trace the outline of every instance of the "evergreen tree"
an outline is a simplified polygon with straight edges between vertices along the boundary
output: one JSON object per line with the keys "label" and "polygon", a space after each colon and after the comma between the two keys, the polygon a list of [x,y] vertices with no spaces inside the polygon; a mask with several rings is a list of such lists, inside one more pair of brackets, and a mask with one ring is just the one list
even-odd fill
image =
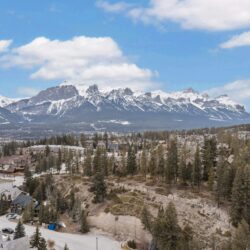
{"label": "evergreen tree", "polygon": [[135,151],[133,147],[131,146],[129,146],[127,160],[127,173],[132,175],[136,173],[137,170],[136,157]]}
{"label": "evergreen tree", "polygon": [[14,235],[14,239],[18,239],[24,237],[25,235],[25,230],[23,225],[21,221],[22,220],[19,220],[15,229]]}
{"label": "evergreen tree", "polygon": [[227,161],[222,157],[220,157],[217,166],[217,170],[216,189],[216,198],[218,205],[219,206],[222,199],[226,199],[227,200],[231,197],[232,183],[231,179],[232,171]]}
{"label": "evergreen tree", "polygon": [[250,233],[249,224],[244,220],[240,223],[239,223],[238,227],[233,236],[232,243],[232,250],[246,250],[250,249]]}
{"label": "evergreen tree", "polygon": [[69,208],[71,212],[75,204],[75,195],[73,191],[71,191],[70,193],[70,197]]}
{"label": "evergreen tree", "polygon": [[95,203],[99,203],[103,202],[107,194],[107,188],[105,183],[104,176],[102,172],[98,172],[94,177],[93,180],[93,184],[90,190],[95,194],[94,201]]}
{"label": "evergreen tree", "polygon": [[157,154],[155,150],[152,150],[151,152],[149,164],[149,171],[151,176],[155,176],[157,172]]}
{"label": "evergreen tree", "polygon": [[87,153],[84,163],[84,175],[87,176],[92,176],[92,156],[90,151],[88,149]]}
{"label": "evergreen tree", "polygon": [[47,250],[48,249],[47,246],[46,240],[42,237],[41,236],[37,250]]}
{"label": "evergreen tree", "polygon": [[87,215],[85,211],[83,210],[81,214],[81,223],[80,232],[83,233],[88,233],[89,231],[89,226],[87,220]]}
{"label": "evergreen tree", "polygon": [[147,164],[148,166],[147,162],[147,158],[145,148],[142,152],[140,162],[140,169],[142,173],[145,177],[146,178],[148,168]]}
{"label": "evergreen tree", "polygon": [[104,143],[105,141],[105,147],[107,151],[108,149],[108,136],[107,132],[105,132],[103,137]]}
{"label": "evergreen tree", "polygon": [[69,250],[68,245],[67,247],[67,243],[66,245],[65,243],[64,250]]}
{"label": "evergreen tree", "polygon": [[182,237],[180,245],[180,249],[187,250],[191,250],[195,249],[193,245],[193,237],[194,233],[192,229],[189,225],[185,225],[182,231]]}
{"label": "evergreen tree", "polygon": [[180,159],[179,170],[179,175],[181,183],[182,184],[186,184],[188,180],[188,171],[190,171],[187,167],[187,162],[186,164],[187,159],[186,144],[185,144],[182,150]]}
{"label": "evergreen tree", "polygon": [[154,240],[156,244],[159,249],[170,250],[177,250],[181,241],[181,229],[178,224],[177,215],[176,210],[174,204],[170,202],[167,207],[165,211],[159,211],[158,217],[156,219],[154,223],[152,232]]}
{"label": "evergreen tree", "polygon": [[59,149],[58,156],[56,163],[57,171],[60,172],[61,171],[62,159],[62,154],[61,149]]}
{"label": "evergreen tree", "polygon": [[46,144],[45,151],[45,155],[47,158],[50,154],[50,147],[47,145]]}
{"label": "evergreen tree", "polygon": [[[202,155],[203,173],[203,180],[206,181],[209,179],[209,173],[211,174],[213,173],[212,170],[214,171],[215,166],[216,166],[217,148],[217,143],[215,138],[214,137],[212,138],[205,138],[204,141],[204,145],[202,149]],[[211,176],[211,178],[213,178],[212,174]]]}
{"label": "evergreen tree", "polygon": [[38,248],[41,238],[41,234],[38,226],[37,225],[35,232],[32,236],[31,239],[30,244],[32,248],[36,247]]}
{"label": "evergreen tree", "polygon": [[108,177],[109,172],[108,169],[109,171],[108,166],[108,158],[107,153],[108,152],[104,151],[101,156],[101,169],[106,177],[107,175]]}
{"label": "evergreen tree", "polygon": [[81,146],[84,147],[86,147],[86,136],[83,134],[81,134],[80,137]]}
{"label": "evergreen tree", "polygon": [[212,166],[209,171],[208,183],[208,187],[210,191],[213,191],[214,184],[215,178],[214,168]]}
{"label": "evergreen tree", "polygon": [[250,226],[250,165],[247,165],[245,168],[245,175],[244,173],[245,179],[245,199],[243,213],[243,217]]}
{"label": "evergreen tree", "polygon": [[164,177],[165,169],[165,162],[163,148],[161,144],[158,148],[158,165],[157,172],[158,176],[163,177]]}
{"label": "evergreen tree", "polygon": [[193,163],[192,178],[192,185],[200,187],[201,177],[201,165],[200,154],[200,150],[198,146],[197,146],[195,154],[194,165]]}
{"label": "evergreen tree", "polygon": [[177,180],[178,174],[178,156],[177,141],[175,140],[171,140],[170,143],[168,150],[167,159],[167,179],[168,183],[170,183],[174,180],[176,184]]}
{"label": "evergreen tree", "polygon": [[98,145],[99,141],[99,137],[97,133],[94,134],[93,143],[93,147],[95,150]]}
{"label": "evergreen tree", "polygon": [[101,166],[101,158],[102,152],[100,147],[97,147],[94,157],[93,162],[93,172],[96,173],[100,171],[102,171]]}
{"label": "evergreen tree", "polygon": [[233,185],[232,194],[232,200],[230,213],[232,224],[235,226],[239,225],[238,224],[242,219],[242,217],[244,209],[245,188],[244,181],[244,171],[242,166],[239,166],[237,170]]}
{"label": "evergreen tree", "polygon": [[33,220],[34,214],[33,204],[31,203],[30,205],[26,207],[23,213],[22,218],[24,223],[31,222],[29,221]]}
{"label": "evergreen tree", "polygon": [[141,217],[141,221],[144,226],[144,229],[149,231],[150,233],[151,231],[152,222],[151,219],[151,215],[148,210],[146,206],[144,206],[142,210]]}

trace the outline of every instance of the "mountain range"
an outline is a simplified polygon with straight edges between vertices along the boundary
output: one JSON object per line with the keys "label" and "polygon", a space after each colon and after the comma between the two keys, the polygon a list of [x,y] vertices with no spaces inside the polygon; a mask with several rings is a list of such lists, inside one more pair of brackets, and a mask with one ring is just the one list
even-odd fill
{"label": "mountain range", "polygon": [[11,99],[0,96],[0,128],[5,129],[12,128],[25,129],[39,128],[41,130],[61,132],[78,131],[133,131],[175,129],[185,129],[202,127],[221,126],[250,122],[250,115],[243,106],[232,101],[229,97],[225,95],[215,98],[211,98],[206,94],[200,94],[191,88],[180,92],[168,93],[162,91],[142,92],[137,92],[127,88],[114,89],[107,91],[99,90],[97,85],[81,88],[76,85],[65,83],[58,86],[46,89],[42,91],[33,97],[19,100]]}

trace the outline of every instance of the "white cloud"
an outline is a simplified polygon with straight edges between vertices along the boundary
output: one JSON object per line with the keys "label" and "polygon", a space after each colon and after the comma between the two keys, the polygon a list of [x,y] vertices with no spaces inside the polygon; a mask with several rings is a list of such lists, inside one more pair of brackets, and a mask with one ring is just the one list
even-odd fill
{"label": "white cloud", "polygon": [[[220,31],[246,28],[250,27],[250,0],[150,0],[147,7],[135,7],[128,10],[128,15],[135,20],[140,20],[147,23],[163,23],[167,21],[170,21],[178,23],[185,29],[197,29],[213,31]],[[113,4],[108,4],[109,8],[111,8]]]}
{"label": "white cloud", "polygon": [[97,1],[96,6],[102,9],[107,12],[111,12],[116,13],[122,12],[128,10],[131,6],[132,8],[132,5],[125,2],[119,2],[112,4],[106,1],[100,0],[101,1]]}
{"label": "white cloud", "polygon": [[39,94],[39,90],[31,87],[21,87],[17,89],[18,94],[22,95],[23,96],[28,97],[36,95],[38,92]]}
{"label": "white cloud", "polygon": [[0,40],[0,53],[7,51],[12,42],[12,40]]}
{"label": "white cloud", "polygon": [[229,83],[221,87],[218,87],[207,90],[207,91],[205,92],[214,97],[218,97],[217,96],[226,94],[231,98],[236,101],[240,103],[250,104],[249,102],[250,98],[250,80],[239,80],[231,83]]}
{"label": "white cloud", "polygon": [[220,46],[220,48],[225,49],[229,49],[237,47],[248,46],[250,46],[250,32],[244,32],[244,33],[234,36],[230,39],[224,43],[223,42]]}
{"label": "white cloud", "polygon": [[94,83],[104,87],[107,85],[111,87],[116,87],[127,86],[136,89],[143,89],[152,87],[152,78],[157,74],[150,70],[141,68],[127,59],[115,41],[108,37],[100,37],[100,38],[80,36],[67,41],[51,40],[44,37],[39,37],[27,44],[13,49],[8,53],[0,58],[0,66],[5,67],[17,67],[26,68],[32,71],[31,75],[31,79],[57,80],[67,80],[81,82],[85,85],[93,84]]}

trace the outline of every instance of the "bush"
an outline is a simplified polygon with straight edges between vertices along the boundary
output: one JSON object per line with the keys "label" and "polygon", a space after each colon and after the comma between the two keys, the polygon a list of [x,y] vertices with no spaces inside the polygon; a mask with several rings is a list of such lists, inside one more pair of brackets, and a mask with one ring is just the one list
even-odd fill
{"label": "bush", "polygon": [[137,246],[135,241],[133,240],[131,240],[127,242],[128,247],[132,249],[136,249]]}

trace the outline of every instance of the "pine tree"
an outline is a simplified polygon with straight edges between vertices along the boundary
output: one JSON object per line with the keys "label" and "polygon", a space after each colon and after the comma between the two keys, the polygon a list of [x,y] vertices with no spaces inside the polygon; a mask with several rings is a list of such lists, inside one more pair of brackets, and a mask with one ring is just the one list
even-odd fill
{"label": "pine tree", "polygon": [[101,157],[101,169],[106,177],[107,175],[108,177],[109,172],[108,169],[109,171],[108,166],[108,159],[107,152],[105,151],[103,151]]}
{"label": "pine tree", "polygon": [[95,150],[99,142],[99,137],[97,133],[94,134],[93,143],[93,147]]}
{"label": "pine tree", "polygon": [[47,158],[50,154],[50,147],[47,145],[46,144],[45,151],[45,155]]}
{"label": "pine tree", "polygon": [[26,207],[23,213],[23,214],[22,218],[24,223],[31,222],[29,221],[33,220],[34,215],[33,204],[31,203],[30,205]]}
{"label": "pine tree", "polygon": [[180,245],[180,249],[186,250],[190,250],[194,249],[193,244],[193,237],[194,233],[192,229],[189,225],[185,225],[182,231],[182,237]]}
{"label": "pine tree", "polygon": [[239,223],[238,227],[233,237],[232,244],[232,250],[246,250],[250,249],[250,233],[249,224],[244,220]]}
{"label": "pine tree", "polygon": [[231,179],[232,172],[231,168],[228,163],[223,157],[219,157],[219,160],[217,165],[217,169],[216,178],[217,176],[216,183],[216,198],[218,205],[219,206],[222,199],[226,199],[227,200],[231,197],[232,183]]}
{"label": "pine tree", "polygon": [[32,248],[36,247],[38,248],[40,242],[41,236],[41,234],[38,226],[37,225],[35,232],[32,236],[31,239],[30,244]]}
{"label": "pine tree", "polygon": [[93,170],[94,174],[100,171],[102,171],[101,166],[101,153],[102,155],[101,148],[99,147],[97,147],[94,157],[93,162]]}
{"label": "pine tree", "polygon": [[67,243],[66,245],[65,243],[64,250],[69,250],[68,245],[67,247]]}
{"label": "pine tree", "polygon": [[90,190],[95,193],[94,201],[95,203],[99,203],[103,202],[107,194],[107,188],[105,182],[103,173],[99,172],[94,176],[93,180],[93,184]]}
{"label": "pine tree", "polygon": [[178,156],[177,141],[175,140],[171,140],[170,143],[168,150],[167,159],[167,180],[169,184],[170,182],[171,184],[172,180],[174,180],[176,184],[177,180],[178,174]]}
{"label": "pine tree", "polygon": [[250,165],[249,165],[245,167],[245,175],[244,173],[245,181],[245,199],[243,213],[243,217],[250,226]]}
{"label": "pine tree", "polygon": [[25,235],[25,229],[21,221],[22,220],[19,220],[17,225],[15,229],[14,235],[14,239],[18,239],[24,237]]}
{"label": "pine tree", "polygon": [[148,210],[146,206],[144,206],[142,210],[141,217],[141,221],[144,226],[144,229],[149,231],[150,233],[151,231],[152,222],[151,219],[151,215]]}
{"label": "pine tree", "polygon": [[47,250],[47,245],[46,240],[42,237],[41,237],[38,245],[37,250]]}
{"label": "pine tree", "polygon": [[186,164],[187,159],[186,144],[185,144],[182,150],[181,156],[180,158],[179,171],[179,175],[181,183],[181,184],[185,185],[187,183],[188,177],[188,171],[191,171],[187,169],[187,162]]}
{"label": "pine tree", "polygon": [[108,149],[108,136],[107,132],[105,132],[103,137],[104,143],[105,141],[105,147],[107,151]]}
{"label": "pine tree", "polygon": [[152,149],[149,163],[149,171],[151,176],[155,176],[157,172],[157,157],[156,152],[157,151],[153,150]]}
{"label": "pine tree", "polygon": [[56,163],[57,171],[60,172],[61,171],[62,159],[62,154],[61,149],[59,149],[58,156]]}
{"label": "pine tree", "polygon": [[230,213],[232,224],[235,226],[239,225],[238,224],[242,219],[242,217],[244,209],[244,200],[245,196],[244,175],[243,167],[241,166],[239,166],[237,170],[235,178],[233,183],[232,196],[232,200]]}
{"label": "pine tree", "polygon": [[80,137],[81,146],[84,147],[86,147],[86,136],[83,134],[81,134]]}
{"label": "pine tree", "polygon": [[203,173],[203,180],[206,181],[209,179],[209,173],[212,173],[211,168],[213,168],[213,171],[216,165],[217,147],[217,143],[215,138],[214,137],[212,138],[205,138],[204,141],[204,145],[202,149],[202,155]]}
{"label": "pine tree", "polygon": [[215,178],[214,168],[212,166],[209,171],[208,178],[208,187],[210,191],[213,191],[214,184]]}
{"label": "pine tree", "polygon": [[70,212],[72,210],[75,204],[75,195],[73,191],[71,191],[70,194],[70,199],[69,206]]}
{"label": "pine tree", "polygon": [[158,216],[155,221],[154,223],[152,232],[154,240],[157,245],[159,249],[169,250],[173,250],[178,249],[178,247],[181,241],[181,229],[178,224],[177,215],[177,213],[174,204],[170,202],[167,207],[165,211],[159,211]]}
{"label": "pine tree", "polygon": [[193,163],[192,178],[192,185],[200,187],[201,177],[201,165],[200,154],[200,150],[198,146],[197,146],[195,154],[194,165]]}
{"label": "pine tree", "polygon": [[85,211],[83,210],[81,214],[81,223],[80,232],[83,233],[88,233],[89,231],[89,226],[87,220],[87,215]]}
{"label": "pine tree", "polygon": [[127,160],[127,173],[132,175],[136,173],[137,170],[136,157],[135,151],[133,147],[131,146],[129,146]]}
{"label": "pine tree", "polygon": [[88,151],[84,162],[84,175],[87,176],[92,176],[92,156],[90,151]]}
{"label": "pine tree", "polygon": [[140,162],[140,169],[142,173],[145,177],[146,178],[148,170],[147,158],[145,148],[142,152]]}
{"label": "pine tree", "polygon": [[157,172],[158,176],[162,177],[162,178],[164,177],[165,169],[165,162],[163,148],[161,144],[158,148],[158,165]]}

